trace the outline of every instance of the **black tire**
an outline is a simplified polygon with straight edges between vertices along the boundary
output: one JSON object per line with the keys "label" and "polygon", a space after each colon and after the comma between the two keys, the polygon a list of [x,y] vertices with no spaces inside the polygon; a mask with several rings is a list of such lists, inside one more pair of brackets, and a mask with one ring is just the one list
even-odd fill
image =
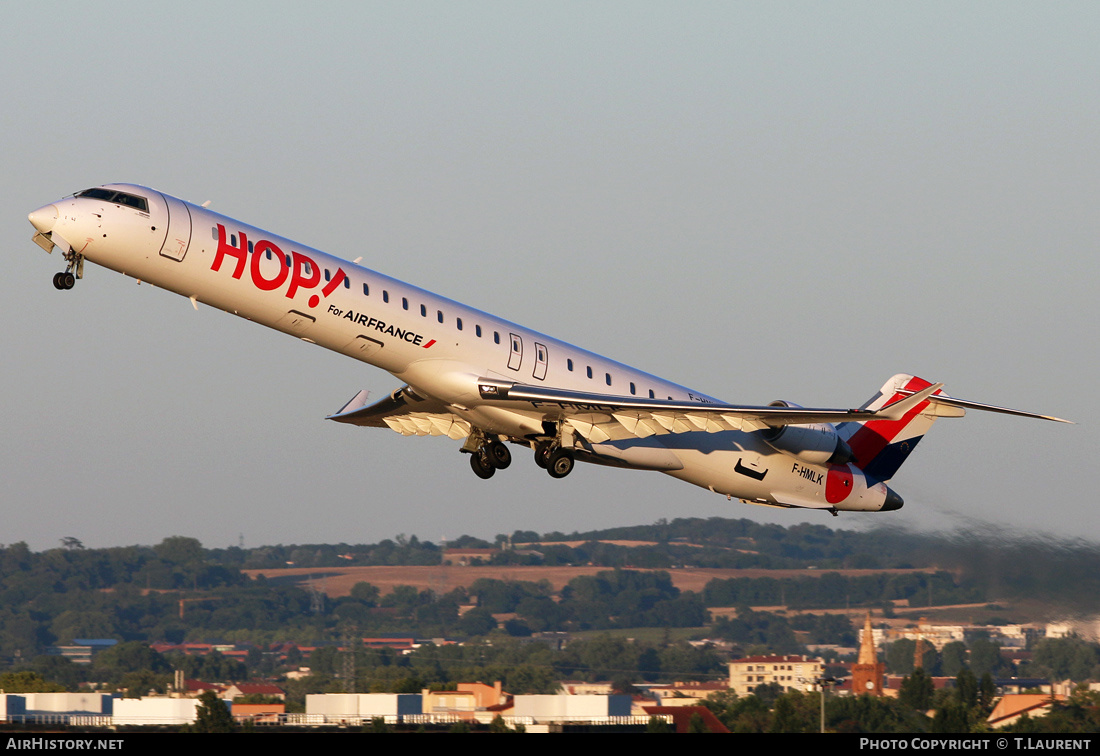
{"label": "black tire", "polygon": [[490,479],[494,474],[497,469],[488,463],[488,460],[484,459],[480,453],[472,453],[470,457],[471,468],[478,477],[482,479]]}
{"label": "black tire", "polygon": [[486,447],[486,451],[489,459],[494,467],[501,470],[505,469],[510,465],[512,460],[511,453],[507,446],[498,440],[489,443]]}
{"label": "black tire", "polygon": [[575,462],[572,454],[567,450],[559,448],[551,454],[547,464],[547,470],[551,477],[556,478],[565,478],[573,469]]}
{"label": "black tire", "polygon": [[72,289],[75,284],[75,277],[71,272],[60,273],[60,280],[64,289]]}
{"label": "black tire", "polygon": [[534,453],[534,460],[536,465],[544,469],[547,469],[550,455],[553,447],[548,443],[540,443],[536,445]]}
{"label": "black tire", "polygon": [[62,282],[63,273],[58,272],[53,278],[53,284],[57,290],[62,290],[65,288]]}

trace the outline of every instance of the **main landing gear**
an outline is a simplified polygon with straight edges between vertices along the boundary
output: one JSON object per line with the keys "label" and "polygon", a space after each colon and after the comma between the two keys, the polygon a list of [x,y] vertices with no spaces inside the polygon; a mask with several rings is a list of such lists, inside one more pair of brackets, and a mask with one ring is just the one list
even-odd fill
{"label": "main landing gear", "polygon": [[573,469],[575,462],[572,452],[553,442],[541,442],[535,445],[534,458],[537,465],[547,470],[550,476],[554,478],[565,478]]}
{"label": "main landing gear", "polygon": [[471,467],[476,475],[480,478],[485,479],[491,478],[498,469],[506,469],[511,463],[511,453],[507,446],[496,438],[491,440],[485,440],[474,449],[469,451]]}
{"label": "main landing gear", "polygon": [[[511,464],[512,456],[507,445],[496,437],[487,437],[479,430],[469,436],[461,451],[470,455],[470,465],[475,475],[482,479],[489,479],[499,470],[505,469]],[[574,469],[575,461],[572,451],[555,440],[545,440],[534,444],[534,457],[536,464],[546,470],[552,478],[564,478]]]}

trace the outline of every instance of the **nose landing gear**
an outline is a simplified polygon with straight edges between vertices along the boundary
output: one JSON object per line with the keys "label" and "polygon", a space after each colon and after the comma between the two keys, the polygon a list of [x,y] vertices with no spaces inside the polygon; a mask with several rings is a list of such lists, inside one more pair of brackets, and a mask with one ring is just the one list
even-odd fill
{"label": "nose landing gear", "polygon": [[64,258],[67,264],[65,272],[56,273],[52,281],[55,288],[59,290],[68,290],[73,288],[77,279],[82,277],[84,260],[83,256],[71,250],[64,253]]}
{"label": "nose landing gear", "polygon": [[76,277],[70,272],[58,272],[53,278],[53,284],[57,290],[65,290],[72,289],[75,284]]}

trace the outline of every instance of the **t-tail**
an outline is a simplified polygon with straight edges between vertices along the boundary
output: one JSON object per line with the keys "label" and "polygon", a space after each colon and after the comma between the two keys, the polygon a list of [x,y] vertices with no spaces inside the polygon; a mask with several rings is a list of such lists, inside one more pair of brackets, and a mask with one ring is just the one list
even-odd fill
{"label": "t-tail", "polygon": [[[912,408],[899,419],[841,423],[838,427],[839,434],[852,450],[852,461],[869,478],[885,482],[893,477],[938,416],[964,416],[965,410],[925,401]],[[878,392],[861,409],[876,410],[900,400],[912,393],[933,385],[924,379],[906,374],[897,374],[888,380]],[[935,393],[942,395],[942,388]]]}
{"label": "t-tail", "polygon": [[[957,399],[946,395],[941,388],[903,414],[900,418],[841,423],[837,428],[839,434],[852,450],[852,463],[861,469],[868,478],[883,482],[891,480],[938,417],[963,417],[967,408],[1035,418],[1067,423],[1072,422],[1061,418]],[[861,409],[878,410],[933,385],[924,379],[906,374],[897,374],[890,378],[876,394]]]}

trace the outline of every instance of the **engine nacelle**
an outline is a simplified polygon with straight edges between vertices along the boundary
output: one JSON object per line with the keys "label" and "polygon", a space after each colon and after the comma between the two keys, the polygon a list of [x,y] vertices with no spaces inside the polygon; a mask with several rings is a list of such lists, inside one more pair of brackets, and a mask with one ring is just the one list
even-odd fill
{"label": "engine nacelle", "polygon": [[[762,438],[775,449],[811,464],[843,464],[851,460],[853,452],[846,442],[840,438],[834,426],[829,423],[815,423],[811,424],[787,425],[761,431]],[[769,406],[779,406],[797,409],[801,406],[784,400],[773,401]]]}

